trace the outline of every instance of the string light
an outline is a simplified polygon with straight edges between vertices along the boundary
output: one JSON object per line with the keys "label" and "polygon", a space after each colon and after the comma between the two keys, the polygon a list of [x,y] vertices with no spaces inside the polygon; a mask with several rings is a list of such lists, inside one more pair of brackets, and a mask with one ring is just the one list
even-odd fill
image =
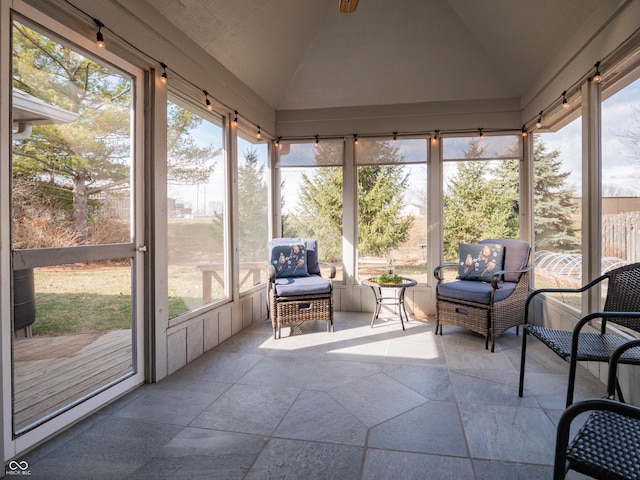
{"label": "string light", "polygon": [[164,84],[166,84],[168,80],[166,69],[167,68],[166,64],[165,64],[161,62],[160,65],[163,69],[163,71],[161,75],[161,82]]}
{"label": "string light", "polygon": [[[98,47],[105,48],[104,37],[101,30],[103,27],[108,28],[101,21],[93,17],[75,5],[69,0],[64,0],[68,5],[92,21],[97,26],[96,41]],[[143,55],[158,63],[163,69],[161,76],[161,80],[164,84],[168,82],[167,71],[166,65],[147,53],[116,33],[110,31],[118,40],[126,44]],[[602,80],[602,76],[599,69],[601,62],[599,61],[594,64],[595,72],[591,80],[598,85]],[[197,85],[186,78],[172,71],[175,75],[185,82],[197,89],[201,89]],[[208,109],[213,111],[213,107],[206,91],[202,90],[205,94],[205,103]],[[431,138],[432,143],[436,144],[440,135],[440,131],[436,129],[434,134]],[[539,129],[542,125],[542,117],[543,111],[541,110],[538,117],[538,120],[535,125]],[[562,107],[567,108],[568,103],[565,90],[562,97]],[[232,123],[237,124],[238,120],[238,112],[233,109],[235,116]],[[527,132],[524,125],[521,132],[523,136],[527,136]],[[353,141],[357,144],[357,134],[353,134]],[[261,130],[258,125],[258,138],[261,138]],[[397,132],[393,132],[395,141],[397,136]],[[230,110],[229,107],[223,104],[222,106]],[[481,136],[483,129],[479,129]]]}
{"label": "string light", "polygon": [[485,137],[484,136],[483,129],[481,128],[478,129],[479,133],[479,136],[481,139]]}
{"label": "string light", "polygon": [[93,20],[98,27],[98,30],[96,36],[96,43],[99,48],[105,48],[105,44],[103,35],[101,31],[101,28],[105,26],[104,25],[100,20],[94,18]]}
{"label": "string light", "polygon": [[315,146],[317,147],[319,144],[319,135],[315,135]]}
{"label": "string light", "polygon": [[203,94],[205,95],[205,102],[206,108],[210,111],[214,110],[213,109],[213,107],[208,97],[209,93],[205,90],[203,90]]}
{"label": "string light", "polygon": [[397,133],[399,132],[393,132],[393,143],[396,143],[397,137]]}
{"label": "string light", "polygon": [[278,136],[275,142],[275,146],[278,147],[280,146],[280,142],[282,137],[280,136]]}
{"label": "string light", "polygon": [[593,77],[593,82],[597,84],[599,84],[600,83],[602,79],[601,74],[599,70],[600,63],[599,61],[595,63],[594,68],[595,66],[596,71]]}
{"label": "string light", "polygon": [[261,128],[258,124],[257,128],[257,132],[256,137],[260,139],[261,137]]}
{"label": "string light", "polygon": [[[96,41],[98,47],[105,48],[104,37],[101,30],[103,28],[108,29],[105,24],[74,4],[71,0],[62,0],[67,5],[92,22],[97,26]],[[167,66],[165,64],[147,52],[144,51],[123,37],[114,32],[109,30],[109,34],[139,53],[161,66],[163,69],[160,80],[164,83],[168,83]],[[201,91],[205,94],[205,104],[208,110],[213,111],[212,101],[208,99],[209,94],[199,86],[187,78],[172,70],[172,77],[174,76],[195,89]],[[233,122],[237,125],[238,121],[238,111],[231,108],[223,103],[219,102],[222,107],[229,111],[233,111],[235,115]]]}
{"label": "string light", "polygon": [[566,92],[565,90],[562,94],[562,107],[563,109],[567,109],[569,105],[568,101],[566,97]]}
{"label": "string light", "polygon": [[522,137],[527,137],[528,133],[526,129],[526,127],[524,123],[521,130]]}

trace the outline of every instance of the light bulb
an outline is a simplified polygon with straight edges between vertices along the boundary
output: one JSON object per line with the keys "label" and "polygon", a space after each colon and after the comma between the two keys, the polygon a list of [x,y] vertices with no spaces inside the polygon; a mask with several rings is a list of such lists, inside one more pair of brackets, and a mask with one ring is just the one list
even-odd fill
{"label": "light bulb", "polygon": [[599,68],[600,62],[596,62],[595,66],[596,70],[596,71],[594,75],[593,80],[594,83],[599,84],[602,80],[601,74],[599,70]]}
{"label": "light bulb", "polygon": [[166,69],[167,68],[165,64],[164,63],[160,63],[160,65],[163,69],[163,71],[161,75],[161,82],[164,84],[166,84],[168,80]]}
{"label": "light bulb", "polygon": [[105,45],[103,35],[100,31],[98,31],[97,36],[97,41],[96,43],[99,48],[105,48]]}
{"label": "light bulb", "polygon": [[101,31],[101,29],[104,25],[101,21],[97,19],[93,19],[95,24],[97,25],[98,29],[96,36],[96,43],[99,48],[105,48],[105,44],[103,35]]}

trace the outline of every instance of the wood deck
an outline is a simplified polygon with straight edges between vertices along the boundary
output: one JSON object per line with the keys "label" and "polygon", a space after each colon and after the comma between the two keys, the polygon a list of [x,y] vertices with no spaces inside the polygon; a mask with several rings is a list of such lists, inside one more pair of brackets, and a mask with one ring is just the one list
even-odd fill
{"label": "wood deck", "polygon": [[32,424],[85,396],[93,392],[100,387],[121,377],[132,370],[132,338],[131,329],[105,332],[46,337],[15,338],[13,350],[14,370],[14,432],[18,432]]}

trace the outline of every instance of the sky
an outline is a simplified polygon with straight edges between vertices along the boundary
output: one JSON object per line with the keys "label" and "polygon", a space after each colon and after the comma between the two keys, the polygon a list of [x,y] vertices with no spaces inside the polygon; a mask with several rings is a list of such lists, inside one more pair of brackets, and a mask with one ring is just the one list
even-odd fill
{"label": "sky", "polygon": [[[640,159],[634,158],[632,146],[620,136],[632,129],[640,142],[640,78],[604,101],[602,107],[602,134],[603,192],[617,191],[619,196],[631,195],[636,196],[640,195]],[[582,151],[581,118],[578,118],[557,132],[540,134],[549,151],[558,150],[564,166],[563,171],[570,171],[569,180],[570,184],[579,191],[581,187],[582,177]]]}

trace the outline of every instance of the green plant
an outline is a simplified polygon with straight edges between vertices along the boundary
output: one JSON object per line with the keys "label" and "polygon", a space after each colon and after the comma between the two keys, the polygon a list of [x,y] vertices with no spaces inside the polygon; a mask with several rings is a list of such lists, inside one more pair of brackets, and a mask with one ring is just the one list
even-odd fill
{"label": "green plant", "polygon": [[384,273],[380,275],[380,276],[372,278],[371,281],[382,284],[395,283],[400,283],[403,281],[403,277],[400,276],[396,274],[392,274]]}

